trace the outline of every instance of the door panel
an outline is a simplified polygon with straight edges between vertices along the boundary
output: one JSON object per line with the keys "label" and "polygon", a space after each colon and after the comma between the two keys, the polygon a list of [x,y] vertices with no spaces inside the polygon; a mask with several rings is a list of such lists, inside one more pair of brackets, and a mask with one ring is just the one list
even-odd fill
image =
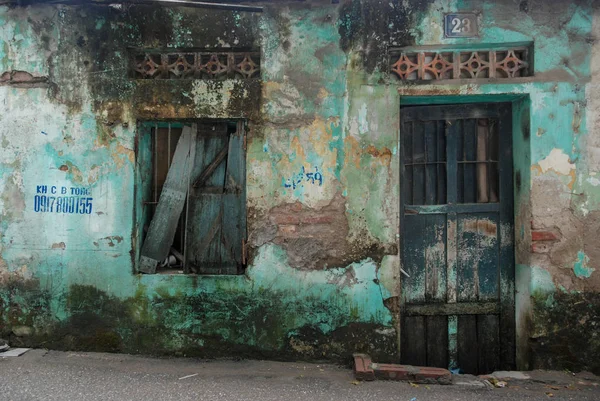
{"label": "door panel", "polygon": [[426,329],[427,335],[427,366],[448,366],[448,316],[427,316],[427,325]]}
{"label": "door panel", "polygon": [[186,266],[189,272],[207,274],[237,274],[244,264],[243,247],[246,231],[245,196],[245,179],[244,134],[240,126],[236,132],[229,133],[227,123],[213,123],[206,126],[199,125],[195,167],[192,176],[193,183],[190,187],[186,249]]}
{"label": "door panel", "polygon": [[411,226],[411,235],[406,237],[405,242],[404,264],[409,277],[404,278],[405,287],[404,296],[408,303],[420,303],[437,301],[444,302],[446,298],[446,284],[445,269],[439,269],[446,261],[446,221],[443,215],[430,215],[407,215],[405,219],[407,225]]}
{"label": "door panel", "polygon": [[402,363],[410,365],[421,366],[427,365],[427,342],[424,335],[426,332],[426,316],[405,316],[403,320],[404,325],[401,331],[402,343],[407,345],[402,347]]}
{"label": "door panel", "polygon": [[498,300],[498,245],[497,214],[487,213],[466,213],[458,215],[458,247],[457,270],[457,293],[459,301]]}
{"label": "door panel", "polygon": [[401,351],[403,363],[455,368],[467,373],[480,374],[499,368],[509,369],[514,368],[514,272],[512,182],[511,123],[510,104],[478,104],[405,108],[401,110],[401,180],[401,222],[402,236],[401,252],[403,268],[410,277],[403,277],[403,317]]}

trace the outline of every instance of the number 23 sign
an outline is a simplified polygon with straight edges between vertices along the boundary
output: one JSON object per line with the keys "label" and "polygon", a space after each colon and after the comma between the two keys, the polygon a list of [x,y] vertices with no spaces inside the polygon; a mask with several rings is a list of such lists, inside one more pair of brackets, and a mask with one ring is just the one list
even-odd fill
{"label": "number 23 sign", "polygon": [[450,14],[445,14],[444,19],[444,25],[445,37],[473,37],[478,36],[477,14],[471,13],[452,13]]}

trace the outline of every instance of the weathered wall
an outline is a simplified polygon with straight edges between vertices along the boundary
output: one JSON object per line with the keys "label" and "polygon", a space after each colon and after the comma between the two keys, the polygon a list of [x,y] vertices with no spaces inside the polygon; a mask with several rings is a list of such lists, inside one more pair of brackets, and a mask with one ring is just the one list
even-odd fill
{"label": "weathered wall", "polygon": [[[515,103],[516,228],[519,354],[521,367],[599,367],[591,356],[599,351],[600,341],[594,334],[598,319],[600,276],[594,269],[600,255],[596,239],[600,212],[598,130],[596,39],[598,27],[589,2],[535,1],[403,1],[356,1],[267,4],[264,14],[195,9],[146,7],[42,6],[0,9],[0,71],[25,71],[38,79],[13,72],[12,81],[0,83],[0,303],[1,319],[0,334],[22,343],[67,348],[218,355],[235,353],[298,358],[345,358],[354,351],[369,351],[378,360],[392,360],[396,358],[399,285],[398,230],[399,179],[398,140],[400,104],[424,97],[487,100],[510,94]],[[247,118],[248,219],[251,263],[242,277],[134,275],[140,229],[134,222],[135,208],[142,201],[136,193],[136,123],[142,119]],[[435,85],[401,85],[385,73],[387,46],[465,43],[497,43],[535,41],[536,77],[507,83],[463,83]],[[128,78],[128,48],[231,47],[262,49],[262,81],[136,81]],[[34,213],[33,200],[38,185],[90,188],[95,208],[91,215]],[[443,12],[474,8],[483,14],[479,39],[446,40],[441,29]],[[324,183],[290,188],[285,186],[302,168],[321,171]],[[557,234],[555,240],[532,242],[532,230]]]}
{"label": "weathered wall", "polygon": [[[598,135],[591,122],[596,118],[597,109],[593,105],[597,95],[592,88],[596,35],[595,20],[597,13],[590,6],[592,2],[524,1],[483,6],[483,33],[477,42],[493,43],[531,41],[535,43],[535,77],[516,84],[495,84],[489,83],[408,87],[400,89],[401,95],[470,96],[475,100],[501,100],[507,94],[524,95],[513,102],[513,136],[515,179],[515,212],[517,360],[521,368],[585,368],[599,370],[595,356],[600,346],[596,333],[598,321],[598,275],[594,274],[597,228],[597,189],[594,177],[596,173],[592,138]],[[416,31],[419,44],[442,43],[440,15],[431,15],[428,26]],[[463,6],[476,8],[473,3],[459,2]]]}

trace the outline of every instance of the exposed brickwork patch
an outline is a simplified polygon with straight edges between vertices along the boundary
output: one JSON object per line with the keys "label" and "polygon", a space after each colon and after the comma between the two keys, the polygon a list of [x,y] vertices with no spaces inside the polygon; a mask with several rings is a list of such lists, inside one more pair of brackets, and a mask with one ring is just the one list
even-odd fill
{"label": "exposed brickwork patch", "polygon": [[532,231],[532,241],[555,241],[560,240],[560,235],[561,234],[556,231],[552,230],[534,230],[536,231]]}
{"label": "exposed brickwork patch", "polygon": [[536,253],[541,254],[550,252],[553,244],[561,240],[562,236],[558,228],[554,227],[553,228],[537,227],[532,221],[532,228],[531,237],[532,241],[531,248],[532,253]]}

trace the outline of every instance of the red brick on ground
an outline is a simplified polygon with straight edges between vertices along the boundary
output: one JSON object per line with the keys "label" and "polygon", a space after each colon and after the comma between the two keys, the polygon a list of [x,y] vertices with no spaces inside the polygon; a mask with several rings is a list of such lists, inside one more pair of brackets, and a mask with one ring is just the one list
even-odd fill
{"label": "red brick on ground", "polygon": [[356,380],[361,380],[370,381],[375,380],[375,376],[374,372],[372,368],[372,363],[371,359],[368,355],[364,354],[354,354],[354,372]]}
{"label": "red brick on ground", "polygon": [[388,364],[382,364],[374,363],[368,355],[362,354],[355,354],[354,357],[355,364],[354,369],[356,380],[373,380],[376,378],[382,380],[390,380],[409,381],[419,383],[427,383],[452,384],[452,374],[446,369],[430,367],[419,367],[406,365]]}

